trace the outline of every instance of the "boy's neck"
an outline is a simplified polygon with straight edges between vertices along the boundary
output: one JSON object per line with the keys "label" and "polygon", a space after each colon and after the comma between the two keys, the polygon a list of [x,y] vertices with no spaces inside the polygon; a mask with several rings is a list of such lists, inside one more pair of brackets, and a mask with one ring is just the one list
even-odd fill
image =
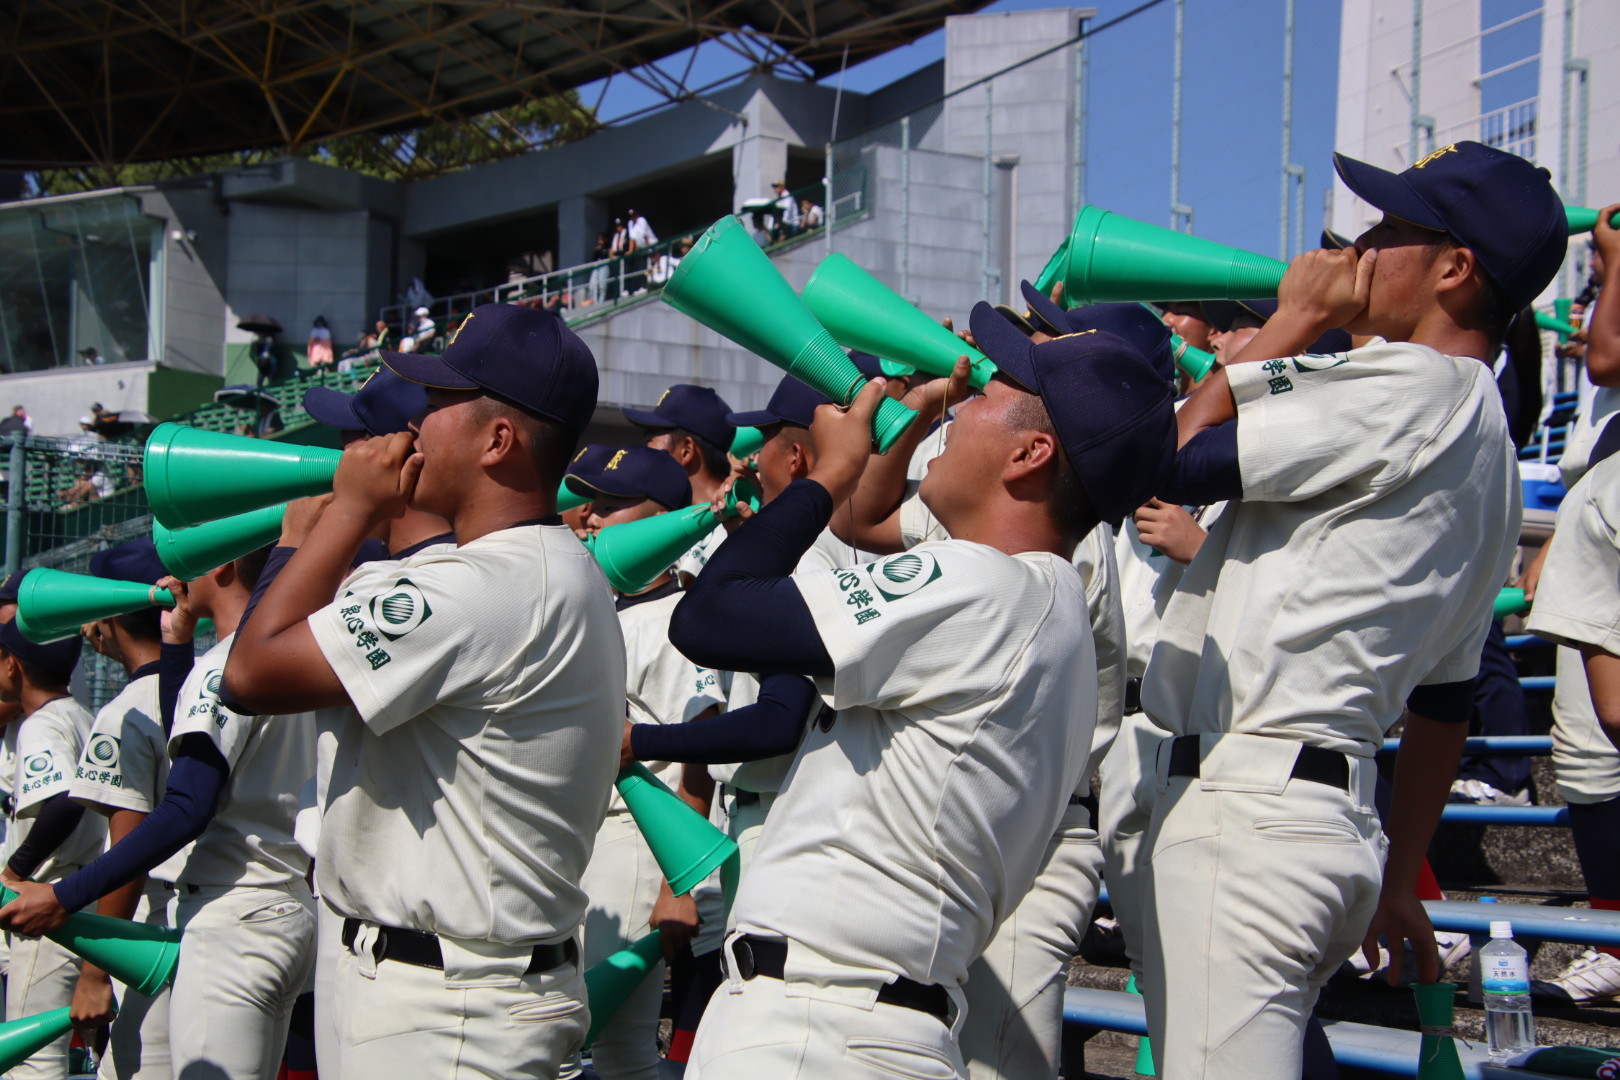
{"label": "boy's neck", "polygon": [[68,687],[46,687],[33,684],[25,679],[23,685],[20,697],[23,719],[28,718],[49,702],[69,695]]}

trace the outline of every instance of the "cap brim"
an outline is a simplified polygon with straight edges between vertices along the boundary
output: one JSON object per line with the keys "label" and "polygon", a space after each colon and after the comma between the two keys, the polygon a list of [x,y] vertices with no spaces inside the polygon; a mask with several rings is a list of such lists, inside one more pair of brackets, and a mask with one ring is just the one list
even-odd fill
{"label": "cap brim", "polygon": [[1334,165],[1341,179],[1354,194],[1377,209],[1418,226],[1441,232],[1447,231],[1445,224],[1399,175],[1337,153],[1334,156]]}
{"label": "cap brim", "polygon": [[1042,295],[1034,285],[1027,281],[1021,281],[1020,286],[1022,294],[1029,306],[1029,315],[1027,319],[1033,330],[1038,330],[1051,336],[1061,336],[1070,332],[1070,323],[1063,309],[1048,297]]}
{"label": "cap brim", "polygon": [[977,348],[995,363],[1000,373],[1027,391],[1038,394],[1040,385],[1035,370],[1033,359],[1034,344],[1031,338],[1011,323],[988,302],[979,301],[970,313],[970,326]]}
{"label": "cap brim", "polygon": [[626,419],[636,426],[647,428],[672,428],[678,426],[668,419],[660,416],[654,411],[635,409],[626,407],[621,410]]}
{"label": "cap brim", "polygon": [[1002,304],[997,304],[993,307],[1003,318],[1027,335],[1035,332],[1035,327],[1024,314],[1018,312],[1008,305]]}
{"label": "cap brim", "polygon": [[1217,331],[1224,333],[1229,332],[1239,309],[1237,302],[1228,300],[1207,300],[1199,302],[1204,321]]}
{"label": "cap brim", "polygon": [[761,428],[769,425],[786,422],[783,418],[779,417],[767,410],[759,410],[750,412],[734,413],[727,413],[726,418],[727,422],[737,427],[750,427]]}
{"label": "cap brim", "polygon": [[455,390],[475,390],[482,389],[480,384],[462,375],[449,366],[441,356],[413,353],[403,353],[384,351],[380,353],[380,360],[387,368],[408,381],[432,388]]}
{"label": "cap brim", "polygon": [[322,424],[343,431],[365,431],[366,427],[354,410],[352,396],[328,387],[316,386],[306,391],[303,401],[303,407],[310,417]]}

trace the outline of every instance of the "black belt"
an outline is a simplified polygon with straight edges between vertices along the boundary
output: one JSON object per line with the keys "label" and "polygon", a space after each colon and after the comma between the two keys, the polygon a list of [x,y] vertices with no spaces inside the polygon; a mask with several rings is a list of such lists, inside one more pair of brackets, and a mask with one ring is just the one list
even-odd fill
{"label": "black belt", "polygon": [[[739,967],[738,973],[745,981],[761,975],[780,980],[784,977],[788,945],[785,939],[742,934],[732,943],[731,950]],[[925,984],[902,977],[878,989],[877,1001],[926,1013],[949,1023],[950,999],[944,987],[937,984]]]}
{"label": "black belt", "polygon": [[[1309,745],[1301,745],[1289,777],[1347,789],[1350,775],[1349,760],[1345,754]],[[1168,776],[1175,777],[1197,777],[1201,776],[1200,737],[1195,734],[1175,738],[1172,742]]]}
{"label": "black belt", "polygon": [[1124,699],[1123,710],[1126,716],[1142,712],[1140,697],[1142,682],[1140,677],[1126,678],[1124,689]]}
{"label": "black belt", "polygon": [[[442,949],[437,935],[411,929],[379,926],[377,939],[372,951],[375,961],[390,960],[424,968],[443,970]],[[561,943],[536,945],[533,949],[531,961],[523,974],[533,974],[550,970],[569,962],[577,962],[579,955],[575,941],[571,939]],[[344,918],[341,939],[343,946],[352,950],[362,920],[355,918]]]}

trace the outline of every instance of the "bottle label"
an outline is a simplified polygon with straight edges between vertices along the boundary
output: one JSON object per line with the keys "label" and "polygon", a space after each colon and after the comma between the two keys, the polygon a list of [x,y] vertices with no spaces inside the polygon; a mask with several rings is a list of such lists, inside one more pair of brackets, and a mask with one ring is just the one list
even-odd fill
{"label": "bottle label", "polygon": [[1484,957],[1481,972],[1483,991],[1488,994],[1527,994],[1529,990],[1529,978],[1527,957],[1520,956],[1498,956]]}

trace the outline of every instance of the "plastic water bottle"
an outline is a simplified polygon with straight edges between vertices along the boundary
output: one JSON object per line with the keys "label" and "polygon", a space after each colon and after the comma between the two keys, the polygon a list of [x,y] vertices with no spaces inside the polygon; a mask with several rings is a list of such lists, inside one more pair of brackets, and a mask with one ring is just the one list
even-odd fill
{"label": "plastic water bottle", "polygon": [[1529,992],[1529,971],[1526,951],[1512,939],[1512,927],[1510,921],[1492,921],[1490,925],[1490,941],[1481,951],[1481,976],[1490,1059],[1499,1063],[1535,1046],[1533,1022]]}

